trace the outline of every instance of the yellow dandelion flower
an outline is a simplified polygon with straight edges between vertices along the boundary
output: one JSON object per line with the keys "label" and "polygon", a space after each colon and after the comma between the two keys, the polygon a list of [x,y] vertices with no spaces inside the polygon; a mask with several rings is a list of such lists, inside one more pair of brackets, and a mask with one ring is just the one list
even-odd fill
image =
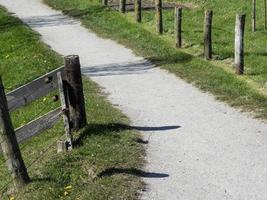
{"label": "yellow dandelion flower", "polygon": [[67,187],[66,185],[65,190],[71,190],[72,188],[72,186],[70,185],[68,186]]}

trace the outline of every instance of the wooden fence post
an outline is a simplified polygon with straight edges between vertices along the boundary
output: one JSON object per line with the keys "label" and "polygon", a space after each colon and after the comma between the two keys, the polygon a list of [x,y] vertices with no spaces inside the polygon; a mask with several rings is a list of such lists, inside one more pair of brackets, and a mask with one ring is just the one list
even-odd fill
{"label": "wooden fence post", "polygon": [[142,12],[141,14],[142,10],[141,12],[142,6],[142,0],[135,0],[135,18],[137,22],[141,22],[142,20]]}
{"label": "wooden fence post", "polygon": [[65,66],[64,70],[65,74],[64,80],[66,80],[67,88],[67,96],[69,108],[69,113],[71,125],[71,129],[76,131],[83,127],[87,124],[84,98],[82,81],[80,64],[79,57],[76,55],[65,56]]}
{"label": "wooden fence post", "polygon": [[14,129],[11,120],[8,109],[7,102],[1,77],[0,78],[0,138],[1,146],[6,162],[8,168],[11,173],[14,183],[15,187],[17,190],[25,185],[30,182],[30,178],[29,177],[23,160],[21,154],[18,143],[16,138]]}
{"label": "wooden fence post", "polygon": [[180,7],[175,7],[175,44],[177,48],[181,48],[182,46],[182,8]]}
{"label": "wooden fence post", "polygon": [[[65,141],[58,141],[58,147],[61,147],[61,148],[58,148],[58,152],[64,151],[64,149],[68,151],[71,151],[73,148],[73,138],[71,133],[70,122],[69,111],[69,107],[66,101],[67,94],[67,85],[65,80],[63,83],[62,74],[63,73],[59,72],[57,73],[58,81],[58,85],[60,97],[61,104],[61,108],[63,113],[63,119],[65,132],[66,138],[67,139],[65,143]],[[64,147],[63,149],[62,146]],[[60,144],[61,142],[61,146]],[[64,145],[62,145],[63,143]]]}
{"label": "wooden fence post", "polygon": [[244,14],[240,14],[242,15],[237,14],[236,18],[235,33],[235,60],[234,62],[235,66],[236,74],[243,74],[244,72],[244,35],[245,23],[245,19],[246,15]]}
{"label": "wooden fence post", "polygon": [[264,0],[264,25],[266,31],[267,29],[267,4],[266,0]]}
{"label": "wooden fence post", "polygon": [[209,10],[205,11],[204,30],[204,55],[207,60],[213,59],[212,58],[212,23],[213,11]]}
{"label": "wooden fence post", "polygon": [[163,32],[163,26],[162,11],[162,0],[156,0],[156,18],[157,32],[160,34],[164,33]]}
{"label": "wooden fence post", "polygon": [[108,0],[102,0],[102,5],[107,6],[108,6]]}
{"label": "wooden fence post", "polygon": [[256,30],[256,0],[252,0],[252,32],[255,32]]}
{"label": "wooden fence post", "polygon": [[120,0],[119,3],[119,10],[121,13],[125,13],[126,9],[126,0]]}

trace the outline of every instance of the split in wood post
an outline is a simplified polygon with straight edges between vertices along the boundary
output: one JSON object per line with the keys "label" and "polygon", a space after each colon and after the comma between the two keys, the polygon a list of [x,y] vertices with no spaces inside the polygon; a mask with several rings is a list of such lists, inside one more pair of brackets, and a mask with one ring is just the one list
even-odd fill
{"label": "split in wood post", "polygon": [[175,7],[175,45],[177,48],[181,48],[182,46],[182,8],[180,7]]}
{"label": "split in wood post", "polygon": [[69,111],[68,107],[69,107],[66,101],[66,95],[67,97],[66,90],[66,86],[63,81],[62,78],[62,73],[60,72],[57,73],[58,80],[59,96],[60,94],[61,105],[63,116],[64,127],[65,131],[66,139],[66,148],[68,151],[72,150],[73,146],[73,140],[71,132],[70,123]]}
{"label": "split in wood post", "polygon": [[162,10],[162,0],[156,0],[156,7],[155,5],[156,11],[156,20],[157,32],[160,34],[164,33],[163,32],[163,25]]}
{"label": "split in wood post", "polygon": [[212,23],[213,11],[209,10],[208,10],[206,11],[205,12],[204,29],[204,57],[208,60],[212,59]]}
{"label": "split in wood post", "polygon": [[252,32],[255,32],[256,30],[256,0],[252,0]]}
{"label": "split in wood post", "polygon": [[235,58],[234,63],[236,74],[238,74],[240,75],[244,73],[244,39],[245,23],[245,19],[246,15],[244,14],[240,14],[242,15],[237,14],[236,16],[235,35]]}
{"label": "split in wood post", "polygon": [[119,10],[121,13],[125,13],[126,11],[126,0],[120,0],[119,3]]}
{"label": "split in wood post", "polygon": [[24,186],[25,185],[30,182],[30,179],[22,157],[21,154],[18,143],[16,138],[14,129],[11,120],[8,109],[7,102],[1,77],[0,78],[0,135],[1,147],[3,151],[4,156],[6,160],[6,164],[8,168],[11,173],[14,183],[15,187],[17,190]]}
{"label": "split in wood post", "polygon": [[108,6],[108,0],[102,0],[102,4],[105,6]]}
{"label": "split in wood post", "polygon": [[142,20],[142,12],[141,14],[142,10],[141,12],[142,8],[142,0],[135,0],[135,17],[136,21],[140,23]]}
{"label": "split in wood post", "polygon": [[75,131],[76,131],[83,127],[87,124],[85,106],[84,96],[83,91],[83,87],[79,57],[76,55],[65,56],[64,80],[66,81],[67,87],[67,96],[70,115],[70,121],[72,126],[71,129]]}

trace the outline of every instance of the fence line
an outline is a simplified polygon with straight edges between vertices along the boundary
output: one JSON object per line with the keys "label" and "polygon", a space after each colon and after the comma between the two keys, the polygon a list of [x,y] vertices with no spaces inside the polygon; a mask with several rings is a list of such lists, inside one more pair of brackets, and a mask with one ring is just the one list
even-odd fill
{"label": "fence line", "polygon": [[[4,161],[7,166],[9,171],[12,175],[12,179],[16,189],[19,189],[30,181],[26,167],[24,163],[18,143],[23,142],[36,135],[52,127],[58,120],[63,113],[66,141],[64,142],[66,150],[72,150],[72,138],[71,131],[77,131],[87,124],[86,117],[82,82],[79,58],[77,55],[65,56],[65,63],[64,67],[59,68],[49,73],[38,78],[33,81],[14,90],[6,95],[4,89],[0,76],[0,131],[1,147],[6,158]],[[61,107],[49,112],[38,118],[14,130],[11,120],[9,112],[13,111],[55,90],[58,87],[61,101]],[[58,98],[54,98],[56,101]]]}

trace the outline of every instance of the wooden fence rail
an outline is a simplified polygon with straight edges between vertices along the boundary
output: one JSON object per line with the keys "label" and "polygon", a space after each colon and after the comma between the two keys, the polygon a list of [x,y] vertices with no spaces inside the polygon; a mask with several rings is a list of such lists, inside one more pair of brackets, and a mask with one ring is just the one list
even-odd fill
{"label": "wooden fence rail", "polygon": [[25,105],[30,103],[35,100],[41,97],[46,95],[57,88],[58,87],[57,78],[57,73],[58,71],[62,71],[64,67],[61,67],[57,69],[38,78],[25,85],[22,86],[10,92],[6,95],[7,98],[9,111],[13,111]]}
{"label": "wooden fence rail", "polygon": [[18,143],[22,143],[27,140],[49,129],[57,122],[58,122],[62,114],[61,108],[58,108],[54,110],[50,112],[49,112],[42,116],[30,122],[23,126],[16,129],[15,131]]}

